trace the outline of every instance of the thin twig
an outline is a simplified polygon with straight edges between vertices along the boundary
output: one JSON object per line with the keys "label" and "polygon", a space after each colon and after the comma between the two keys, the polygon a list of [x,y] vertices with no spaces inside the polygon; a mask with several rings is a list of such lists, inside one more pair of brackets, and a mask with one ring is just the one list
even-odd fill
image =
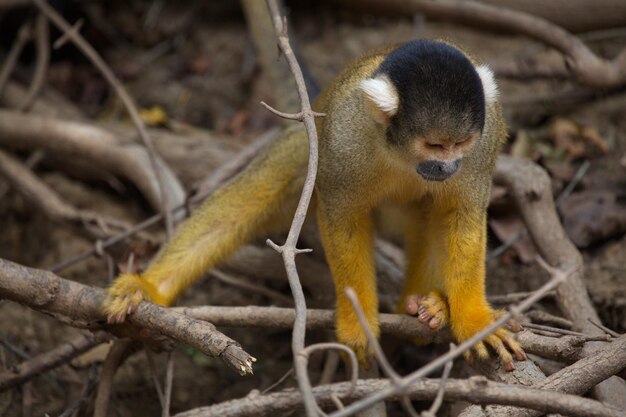
{"label": "thin twig", "polygon": [[164,402],[162,413],[162,417],[170,417],[170,409],[172,389],[173,384],[174,364],[172,352],[167,352],[165,381]]}
{"label": "thin twig", "polygon": [[4,61],[4,65],[0,71],[0,96],[2,96],[3,91],[7,83],[21,53],[23,48],[32,36],[31,22],[25,22],[19,29],[15,40],[9,52]]}
{"label": "thin twig", "polygon": [[43,13],[39,13],[36,20],[35,27],[35,40],[37,53],[35,71],[27,94],[23,101],[19,106],[19,110],[25,112],[29,111],[34,103],[38,95],[45,83],[50,60],[49,29],[48,21]]}
{"label": "thin twig", "polygon": [[217,269],[212,269],[210,274],[219,280],[229,285],[248,290],[265,296],[279,303],[280,304],[289,306],[293,305],[293,299],[286,296],[279,292],[263,286],[261,285],[252,283],[240,278],[235,277],[230,274],[224,272]]}
{"label": "thin twig", "polygon": [[364,331],[369,344],[373,351],[375,356],[385,375],[391,379],[394,384],[400,380],[400,376],[393,368],[387,359],[377,339],[374,335],[368,323],[355,291],[352,287],[346,287],[345,294],[352,306],[361,327]]}
{"label": "thin twig", "polygon": [[97,391],[94,407],[94,412],[93,417],[106,417],[109,404],[109,401],[114,377],[116,372],[120,365],[124,360],[129,349],[135,342],[129,339],[123,339],[115,342],[105,359],[99,381]]}
{"label": "thin twig", "polygon": [[352,395],[354,389],[358,378],[358,361],[354,352],[354,351],[345,345],[337,343],[318,343],[305,347],[300,353],[306,360],[307,365],[308,363],[308,358],[314,351],[321,350],[328,350],[332,349],[341,351],[345,353],[349,359],[348,364],[349,362],[350,376],[350,387],[347,392],[346,397]]}
{"label": "thin twig", "polygon": [[525,323],[524,327],[529,329],[533,329],[550,332],[563,335],[568,335],[577,336],[582,338],[587,341],[610,341],[611,337],[610,335],[589,335],[582,333],[556,327],[543,325],[534,323]]}
{"label": "thin twig", "polygon": [[590,160],[585,160],[578,169],[571,181],[568,184],[561,192],[558,196],[555,201],[556,206],[559,207],[565,199],[567,199],[574,189],[582,179],[587,172],[590,166]]}
{"label": "thin twig", "polygon": [[[557,413],[574,417],[623,417],[623,412],[594,400],[579,396],[547,391],[534,388],[491,381],[483,377],[475,377],[467,379],[449,379],[445,386],[445,399],[467,401],[479,404],[495,404],[512,405],[540,410],[545,413]],[[288,389],[267,395],[250,396],[188,411],[176,415],[173,417],[257,417],[281,415],[288,410],[296,410],[302,407],[302,395],[297,389]],[[361,400],[377,393],[393,390],[391,381],[384,379],[359,379],[354,394],[350,400]],[[432,400],[436,395],[441,385],[439,379],[424,379],[416,381],[407,387],[406,393],[414,400]],[[343,382],[313,388],[314,394],[321,406],[328,407],[333,405],[333,396],[345,392],[349,389],[349,383]]]}
{"label": "thin twig", "polygon": [[10,371],[0,373],[0,392],[19,385],[41,374],[70,361],[75,357],[85,352],[93,347],[110,339],[112,337],[104,332],[98,332],[93,335],[82,336],[47,352],[30,359],[18,365]]}
{"label": "thin twig", "polygon": [[157,368],[154,357],[155,354],[149,349],[145,349],[146,356],[148,363],[150,372],[150,376],[156,390],[160,405],[161,405],[162,409],[165,409],[165,399],[163,389],[159,380],[157,372]]}
{"label": "thin twig", "polygon": [[293,367],[292,367],[282,376],[274,383],[272,384],[261,392],[261,395],[264,395],[271,391],[275,388],[283,383],[288,377],[292,375],[294,371]]}
{"label": "thin twig", "polygon": [[80,406],[88,400],[92,395],[97,385],[97,365],[93,364],[91,368],[90,373],[78,399],[68,406],[58,417],[71,417],[78,410]]}
{"label": "thin twig", "polygon": [[591,319],[588,319],[590,323],[597,327],[608,334],[614,337],[620,337],[621,335],[613,330]]}
{"label": "thin twig", "polygon": [[157,179],[159,185],[161,206],[161,211],[164,216],[168,239],[171,236],[173,228],[172,215],[168,207],[165,185],[163,175],[157,164],[156,155],[157,154],[152,141],[131,97],[102,58],[97,52],[82,36],[79,32],[74,30],[72,26],[44,0],[32,0],[42,13],[61,30],[92,63],[98,69],[121,100],[138,132],[141,139],[148,152],[151,165]]}
{"label": "thin twig", "polygon": [[292,337],[292,348],[294,359],[294,367],[299,387],[303,395],[306,413],[307,417],[315,417],[318,413],[306,367],[306,358],[301,355],[305,345],[306,319],[306,303],[295,263],[295,256],[303,251],[296,248],[297,242],[303,225],[314,188],[318,162],[318,152],[317,133],[315,123],[315,115],[312,110],[303,76],[293,51],[290,46],[285,19],[281,17],[281,13],[275,0],[266,0],[271,15],[279,47],[288,63],[289,67],[295,78],[300,98],[301,116],[306,129],[309,141],[309,153],[307,175],[300,199],[285,243],[280,247],[268,239],[268,244],[282,255],[295,304],[296,316]]}
{"label": "thin twig", "polygon": [[[442,375],[440,384],[439,389],[433,403],[428,411],[422,413],[422,417],[436,417],[437,412],[442,405],[445,392],[445,386],[454,363],[453,361],[449,361],[445,366]],[[450,343],[450,351],[454,350],[456,346],[454,343]]]}

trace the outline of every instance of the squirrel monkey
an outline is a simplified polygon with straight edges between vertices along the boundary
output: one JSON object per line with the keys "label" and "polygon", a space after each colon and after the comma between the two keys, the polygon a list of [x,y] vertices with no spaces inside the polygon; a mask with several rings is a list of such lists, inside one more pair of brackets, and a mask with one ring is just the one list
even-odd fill
{"label": "squirrel monkey", "polygon": [[[375,219],[384,212],[380,206],[393,206],[403,214],[393,221],[402,225],[407,258],[406,282],[401,306],[435,331],[448,323],[456,340],[462,342],[492,323],[498,315],[486,301],[485,288],[486,215],[496,155],[507,134],[494,77],[488,66],[477,66],[472,59],[448,42],[417,40],[399,46],[373,51],[350,64],[323,92],[313,107],[327,116],[317,120],[319,135],[319,166],[314,201],[324,249],[336,287],[336,329],[338,340],[353,348],[363,361],[370,354],[367,339],[343,291],[348,286],[354,288],[374,334],[379,333],[374,252]],[[110,322],[122,322],[143,299],[169,306],[186,287],[249,240],[277,225],[287,228],[305,178],[308,152],[305,131],[291,128],[231,182],[213,194],[185,224],[157,258],[142,274],[122,274],[111,286],[104,308]],[[513,358],[525,360],[524,351],[503,327],[473,348],[473,354],[482,359],[489,356],[485,343],[493,349],[508,370],[513,368]]]}

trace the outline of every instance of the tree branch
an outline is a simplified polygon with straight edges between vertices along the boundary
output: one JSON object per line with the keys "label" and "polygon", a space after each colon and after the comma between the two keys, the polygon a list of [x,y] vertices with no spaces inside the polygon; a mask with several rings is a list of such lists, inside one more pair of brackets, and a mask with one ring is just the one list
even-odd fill
{"label": "tree branch", "polygon": [[582,83],[597,88],[614,88],[626,84],[626,48],[612,60],[607,60],[596,55],[579,39],[562,28],[542,18],[527,13],[481,3],[475,1],[433,0],[340,0],[345,4],[353,5],[406,14],[422,13],[427,17],[437,19],[449,20],[461,23],[522,34],[541,42],[556,49],[562,53],[569,65],[570,73]]}
{"label": "tree branch", "polygon": [[135,313],[129,317],[129,326],[105,326],[101,305],[106,296],[105,290],[88,286],[61,278],[50,272],[26,267],[0,259],[0,297],[23,304],[38,311],[48,314],[61,321],[76,327],[95,329],[104,328],[119,335],[130,336],[140,339],[146,333],[142,328],[150,330],[149,335],[142,340],[162,347],[158,336],[163,335],[195,348],[206,355],[220,358],[242,375],[252,373],[252,363],[257,360],[244,351],[238,343],[216,330],[213,325],[147,302],[141,303]]}
{"label": "tree branch", "polygon": [[[445,385],[445,399],[466,401],[481,404],[504,404],[528,407],[547,413],[557,413],[575,417],[623,417],[620,411],[596,401],[577,396],[552,392],[526,387],[506,384],[489,381],[482,376],[463,380],[449,379]],[[251,417],[272,416],[302,408],[302,395],[298,390],[287,389],[276,393],[265,395],[250,395],[246,397],[192,410],[177,414],[173,417]],[[413,400],[432,400],[436,396],[440,386],[440,379],[423,379],[411,383],[403,392]],[[359,400],[369,397],[378,392],[387,391],[394,387],[390,380],[369,379],[367,380],[358,380],[353,393],[347,400]],[[321,407],[329,407],[333,405],[332,396],[346,393],[350,388],[350,382],[344,382],[312,388],[315,399]],[[392,398],[398,400],[399,395]]]}

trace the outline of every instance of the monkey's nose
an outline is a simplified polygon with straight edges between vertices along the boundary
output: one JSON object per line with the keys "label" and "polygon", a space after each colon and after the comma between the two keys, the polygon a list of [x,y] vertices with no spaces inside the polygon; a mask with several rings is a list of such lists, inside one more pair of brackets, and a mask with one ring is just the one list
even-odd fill
{"label": "monkey's nose", "polygon": [[419,163],[416,168],[417,173],[421,175],[425,179],[429,181],[443,181],[450,177],[457,172],[461,164],[461,158],[454,161],[447,161],[429,160]]}

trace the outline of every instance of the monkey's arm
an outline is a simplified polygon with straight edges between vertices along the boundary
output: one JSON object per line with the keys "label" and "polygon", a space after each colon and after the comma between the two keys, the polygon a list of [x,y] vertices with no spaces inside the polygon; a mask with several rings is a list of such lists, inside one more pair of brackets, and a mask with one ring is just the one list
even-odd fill
{"label": "monkey's arm", "polygon": [[378,307],[373,250],[373,223],[370,213],[357,213],[341,212],[335,207],[331,208],[318,201],[318,208],[317,215],[326,257],[330,267],[335,284],[337,301],[336,314],[336,327],[337,337],[340,342],[349,346],[354,350],[362,363],[366,363],[370,352],[365,334],[344,291],[346,287],[352,287],[357,295],[361,306],[374,335],[378,336],[379,332],[378,319]]}
{"label": "monkey's arm", "polygon": [[[491,324],[497,317],[497,313],[491,308],[486,299],[485,288],[486,221],[486,211],[463,204],[450,211],[442,218],[445,232],[445,248],[447,252],[447,258],[443,263],[444,286],[450,310],[450,324],[453,334],[459,342],[469,339],[476,333]],[[507,348],[511,349],[519,361],[526,358],[522,349],[507,330],[500,328],[484,341],[493,347],[507,369],[513,369],[513,359]],[[479,358],[484,359],[490,356],[482,341],[473,348]]]}

